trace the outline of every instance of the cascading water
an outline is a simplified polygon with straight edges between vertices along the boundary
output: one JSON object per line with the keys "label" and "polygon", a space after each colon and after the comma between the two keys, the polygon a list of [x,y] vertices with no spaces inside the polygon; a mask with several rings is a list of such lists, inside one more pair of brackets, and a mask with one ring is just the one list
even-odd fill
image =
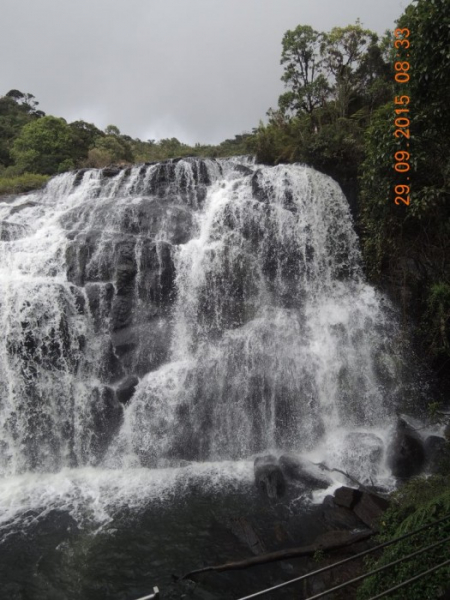
{"label": "cascading water", "polygon": [[[335,182],[307,167],[297,165],[266,168],[248,161],[186,159],[113,172],[89,171],[55,177],[44,191],[0,204],[2,222],[0,315],[3,333],[0,346],[1,468],[5,476],[28,471],[55,472],[63,467],[104,466],[111,467],[162,466],[182,460],[209,461],[242,459],[271,448],[310,451],[341,429],[382,428],[399,400],[401,356],[395,349],[395,326],[383,297],[363,281],[357,239],[346,199]],[[123,407],[115,392],[126,381],[132,388]]]}
{"label": "cascading water", "polygon": [[347,202],[336,182],[303,165],[264,167],[244,158],[224,160],[185,159],[124,169],[86,170],[54,177],[43,191],[0,201],[0,420],[0,466],[3,482],[0,492],[0,525],[23,527],[56,507],[82,522],[109,523],[118,507],[134,508],[182,493],[192,481],[219,489],[235,485],[252,485],[252,457],[258,453],[287,451],[319,458],[369,481],[387,474],[382,458],[385,432],[405,391],[414,389],[406,379],[397,324],[389,302],[363,279],[358,243]]}

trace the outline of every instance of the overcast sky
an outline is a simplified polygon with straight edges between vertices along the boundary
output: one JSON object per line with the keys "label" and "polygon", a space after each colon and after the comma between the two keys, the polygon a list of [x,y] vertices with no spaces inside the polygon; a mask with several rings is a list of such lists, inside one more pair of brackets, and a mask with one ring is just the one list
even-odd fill
{"label": "overcast sky", "polygon": [[13,89],[34,94],[42,110],[70,121],[82,119],[103,128],[109,124],[116,124],[123,133],[143,139],[174,137],[188,143],[216,143],[256,126],[269,107],[275,107],[282,91],[280,58],[282,37],[285,31],[306,23],[321,31],[353,23],[360,18],[364,26],[379,33],[391,28],[410,1],[406,0],[50,0],[0,0],[0,96]]}

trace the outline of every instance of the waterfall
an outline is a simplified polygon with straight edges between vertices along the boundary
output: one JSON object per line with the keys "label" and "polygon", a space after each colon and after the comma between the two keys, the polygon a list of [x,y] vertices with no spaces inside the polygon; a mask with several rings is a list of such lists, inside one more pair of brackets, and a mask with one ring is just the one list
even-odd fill
{"label": "waterfall", "polygon": [[338,185],[330,178],[302,165],[264,167],[248,159],[206,160],[189,158],[122,169],[86,170],[57,176],[41,191],[0,201],[0,315],[2,330],[0,342],[0,470],[5,477],[34,472],[56,473],[62,469],[100,469],[161,468],[195,462],[244,460],[264,451],[314,452],[336,438],[336,432],[383,431],[402,397],[405,367],[396,317],[386,298],[366,282],[348,203]]}

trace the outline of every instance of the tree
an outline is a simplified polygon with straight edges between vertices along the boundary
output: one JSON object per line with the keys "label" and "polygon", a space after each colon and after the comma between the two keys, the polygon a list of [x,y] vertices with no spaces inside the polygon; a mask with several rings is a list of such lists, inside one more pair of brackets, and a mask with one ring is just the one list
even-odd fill
{"label": "tree", "polygon": [[11,153],[20,172],[48,174],[53,174],[73,167],[73,134],[71,129],[64,119],[50,116],[46,116],[25,125],[18,136],[14,141]]}
{"label": "tree", "polygon": [[105,129],[105,134],[108,135],[113,135],[118,136],[120,135],[120,131],[118,127],[114,125],[110,124]]}
{"label": "tree", "polygon": [[320,50],[323,34],[316,31],[310,26],[299,25],[296,29],[287,31],[284,35],[282,42],[282,49],[281,64],[285,65],[284,72],[282,79],[289,91],[279,97],[279,109],[284,113],[291,112],[295,114],[302,110],[311,114],[316,107],[322,106],[329,92],[329,86],[323,71],[323,62],[320,57]]}
{"label": "tree", "polygon": [[328,33],[322,35],[321,50],[325,68],[334,81],[333,90],[339,116],[348,117],[350,104],[353,97],[363,92],[365,76],[361,76],[367,66],[369,57],[368,48],[372,47],[372,53],[379,39],[374,32],[362,28],[358,20],[355,25],[349,25],[343,28],[335,27]]}
{"label": "tree", "polygon": [[96,141],[104,136],[105,134],[93,124],[80,120],[69,124],[71,131],[72,129],[73,143],[72,159],[78,164],[82,162],[87,157],[89,150],[95,146]]}

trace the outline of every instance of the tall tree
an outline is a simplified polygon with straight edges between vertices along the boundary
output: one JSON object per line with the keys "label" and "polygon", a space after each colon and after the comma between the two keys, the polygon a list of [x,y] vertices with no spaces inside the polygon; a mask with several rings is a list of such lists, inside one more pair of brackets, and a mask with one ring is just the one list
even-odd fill
{"label": "tall tree", "polygon": [[73,168],[73,134],[71,129],[64,119],[50,116],[45,116],[24,126],[18,136],[14,141],[11,153],[15,160],[18,169],[22,172],[52,174]]}
{"label": "tall tree", "polygon": [[282,80],[289,91],[279,97],[279,106],[283,113],[291,112],[295,114],[301,111],[312,113],[316,107],[322,106],[329,91],[329,86],[324,73],[322,60],[320,56],[320,50],[323,34],[316,31],[311,26],[300,25],[293,30],[288,30],[284,35],[282,42],[282,49],[281,64],[285,65]]}
{"label": "tall tree", "polygon": [[374,32],[362,28],[358,20],[355,25],[349,25],[343,28],[335,27],[328,33],[322,35],[321,50],[324,66],[328,74],[334,81],[333,90],[338,113],[342,117],[348,116],[351,102],[354,97],[362,92],[365,83],[364,70],[368,66],[369,58],[368,49],[372,47],[372,53],[379,39]]}

